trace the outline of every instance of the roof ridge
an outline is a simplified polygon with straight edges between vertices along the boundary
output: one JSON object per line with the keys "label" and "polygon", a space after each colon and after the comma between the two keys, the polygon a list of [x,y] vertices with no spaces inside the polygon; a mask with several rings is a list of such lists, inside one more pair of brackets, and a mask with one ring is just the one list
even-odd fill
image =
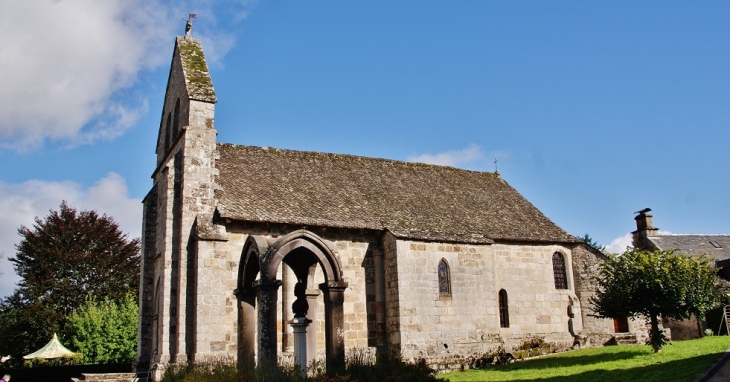
{"label": "roof ridge", "polygon": [[730,234],[692,234],[674,233],[671,233],[667,234],[662,234],[655,236],[651,236],[653,237],[672,236],[730,236]]}
{"label": "roof ridge", "polygon": [[284,152],[295,153],[312,154],[336,157],[345,157],[358,158],[370,161],[380,161],[396,163],[412,166],[417,166],[436,167],[440,168],[451,169],[473,173],[490,175],[498,179],[502,179],[499,173],[486,171],[472,170],[453,166],[427,163],[410,161],[405,160],[379,157],[373,157],[362,155],[343,153],[337,153],[321,151],[300,150],[266,146],[240,145],[236,144],[219,142],[217,146],[226,146],[234,148],[269,150],[275,150]]}

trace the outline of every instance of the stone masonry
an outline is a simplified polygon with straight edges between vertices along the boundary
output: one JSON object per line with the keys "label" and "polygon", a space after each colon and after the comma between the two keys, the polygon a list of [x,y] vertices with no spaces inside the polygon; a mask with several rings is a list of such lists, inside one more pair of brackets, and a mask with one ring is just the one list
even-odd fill
{"label": "stone masonry", "polygon": [[603,256],[559,228],[496,174],[475,172],[446,167],[343,155],[217,144],[214,123],[216,97],[200,42],[187,35],[176,39],[156,147],[157,165],[152,174],[153,186],[144,200],[139,336],[137,370],[150,372],[151,380],[159,380],[167,365],[225,359],[252,362],[291,360],[293,348],[291,321],[294,284],[305,283],[308,305],[307,360],[323,360],[330,371],[337,371],[352,352],[378,355],[397,350],[406,360],[424,359],[437,368],[465,368],[497,351],[512,351],[535,339],[550,344],[553,349],[567,349],[576,345],[600,345],[614,337],[613,322],[590,317],[589,299],[596,289],[592,277]]}

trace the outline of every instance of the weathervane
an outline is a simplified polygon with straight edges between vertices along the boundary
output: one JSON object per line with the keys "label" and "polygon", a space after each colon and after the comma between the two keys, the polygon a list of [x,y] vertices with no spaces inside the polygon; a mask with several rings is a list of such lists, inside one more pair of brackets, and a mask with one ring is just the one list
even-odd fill
{"label": "weathervane", "polygon": [[185,33],[186,36],[190,36],[190,32],[192,27],[192,20],[196,18],[196,14],[194,14],[190,13],[186,24]]}

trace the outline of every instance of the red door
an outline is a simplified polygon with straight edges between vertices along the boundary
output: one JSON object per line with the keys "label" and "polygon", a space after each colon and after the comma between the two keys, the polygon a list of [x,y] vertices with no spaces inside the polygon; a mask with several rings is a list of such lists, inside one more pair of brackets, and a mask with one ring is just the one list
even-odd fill
{"label": "red door", "polygon": [[628,319],[626,318],[621,318],[619,319],[614,319],[614,327],[615,333],[625,333],[629,332],[628,323]]}

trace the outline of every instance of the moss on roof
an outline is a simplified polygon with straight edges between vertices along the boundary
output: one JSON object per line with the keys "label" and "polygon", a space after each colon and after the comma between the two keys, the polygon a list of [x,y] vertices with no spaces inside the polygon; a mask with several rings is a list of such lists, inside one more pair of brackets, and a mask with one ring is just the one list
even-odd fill
{"label": "moss on roof", "polygon": [[218,144],[219,158],[215,164],[219,171],[217,197],[219,201],[218,210],[223,217],[239,220],[362,229],[388,230],[398,237],[426,240],[473,243],[490,243],[497,240],[570,243],[579,241],[554,224],[497,174],[464,170],[450,167],[347,155]]}
{"label": "moss on roof", "polygon": [[183,71],[185,76],[188,93],[191,99],[215,103],[217,101],[216,96],[204,55],[200,41],[189,37],[177,36],[177,46],[181,59]]}

